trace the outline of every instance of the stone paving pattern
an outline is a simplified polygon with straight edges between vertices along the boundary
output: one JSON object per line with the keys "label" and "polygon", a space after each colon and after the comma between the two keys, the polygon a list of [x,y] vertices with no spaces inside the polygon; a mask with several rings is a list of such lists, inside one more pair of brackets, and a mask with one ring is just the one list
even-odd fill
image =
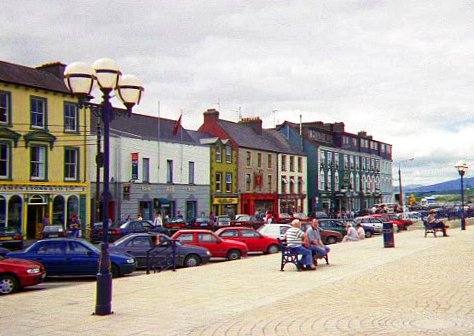
{"label": "stone paving pattern", "polygon": [[395,248],[383,248],[383,238],[379,236],[359,242],[331,245],[330,266],[321,263],[316,271],[297,272],[292,265],[287,265],[285,272],[279,272],[280,254],[247,258],[233,262],[220,262],[196,268],[140,276],[119,278],[113,281],[113,316],[91,316],[95,303],[95,281],[61,288],[31,290],[0,298],[0,335],[217,335],[474,335],[474,226],[468,226],[466,231],[461,231],[452,224],[447,238],[424,237],[423,231],[413,230],[395,234]]}

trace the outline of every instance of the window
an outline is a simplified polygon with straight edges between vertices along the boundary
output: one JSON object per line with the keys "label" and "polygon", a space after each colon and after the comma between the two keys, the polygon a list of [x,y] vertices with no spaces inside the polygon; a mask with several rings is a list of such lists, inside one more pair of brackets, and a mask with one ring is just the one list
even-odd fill
{"label": "window", "polygon": [[257,153],[257,164],[258,168],[261,168],[262,166],[262,155],[261,153]]}
{"label": "window", "polygon": [[272,175],[268,175],[267,177],[268,191],[268,192],[272,192],[273,191],[272,184]]}
{"label": "window", "polygon": [[194,242],[193,233],[184,233],[180,235],[179,234],[178,240],[183,243],[188,242]]}
{"label": "window", "polygon": [[232,191],[232,174],[230,173],[226,173],[226,192],[228,192],[228,193]]}
{"label": "window", "polygon": [[303,193],[303,181],[301,177],[298,177],[298,193],[301,194]]}
{"label": "window", "polygon": [[250,191],[251,189],[251,176],[250,174],[246,174],[245,176],[246,190],[246,191]]}
{"label": "window", "polygon": [[337,170],[334,175],[334,189],[335,191],[339,191],[339,174]]}
{"label": "window", "polygon": [[1,91],[0,92],[0,124],[10,124],[11,108],[11,96],[9,92]]}
{"label": "window", "polygon": [[65,132],[77,132],[79,131],[78,126],[79,126],[78,117],[78,109],[76,104],[72,103],[65,103],[64,106],[64,128]]}
{"label": "window", "polygon": [[295,190],[295,180],[292,178],[290,178],[289,185],[289,192],[290,194],[294,194]]}
{"label": "window", "polygon": [[150,182],[149,177],[150,166],[150,162],[149,158],[143,158],[142,161],[142,182],[144,183],[148,183]]}
{"label": "window", "polygon": [[34,128],[39,128],[43,129],[46,128],[46,120],[47,106],[46,99],[37,97],[31,97],[30,100],[31,122],[31,127]]}
{"label": "window", "polygon": [[250,230],[241,230],[242,238],[260,238],[260,236],[257,232]]}
{"label": "window", "polygon": [[248,151],[246,153],[246,166],[249,167],[251,166],[251,153],[252,152]]}
{"label": "window", "polygon": [[212,243],[216,243],[217,241],[216,237],[209,233],[199,233],[198,236],[198,240],[199,242]]}
{"label": "window", "polygon": [[343,161],[344,169],[348,169],[349,167],[349,160],[348,155],[344,154],[343,157]]}
{"label": "window", "polygon": [[92,251],[85,246],[80,243],[76,242],[68,242],[67,245],[66,254],[85,255],[86,255]]}
{"label": "window", "polygon": [[216,192],[221,192],[222,184],[222,174],[220,173],[216,173],[215,178],[215,188]]}
{"label": "window", "polygon": [[297,162],[297,168],[298,172],[302,172],[302,157],[298,157]]}
{"label": "window", "polygon": [[194,170],[195,172],[195,163],[191,161],[189,161],[188,166],[188,183],[190,184],[194,184],[195,182],[195,175]]}
{"label": "window", "polygon": [[77,148],[65,148],[64,160],[65,168],[65,180],[68,181],[77,181],[79,177],[78,171],[79,165],[79,149]]}
{"label": "window", "polygon": [[226,155],[226,161],[227,163],[231,163],[232,161],[232,147],[228,145],[225,147]]}
{"label": "window", "polygon": [[33,145],[30,149],[30,178],[33,180],[46,180],[46,146],[41,146]]}
{"label": "window", "polygon": [[11,155],[10,144],[5,142],[1,143],[0,144],[0,178],[3,179],[7,179],[11,177],[10,174],[10,169]]}
{"label": "window", "polygon": [[294,156],[290,156],[289,159],[290,168],[290,172],[294,172]]}
{"label": "window", "polygon": [[237,230],[224,230],[220,235],[220,237],[225,237],[230,238],[228,237],[238,238],[239,236],[239,234]]}
{"label": "window", "polygon": [[167,183],[173,183],[173,160],[167,160]]}
{"label": "window", "polygon": [[281,160],[281,169],[282,171],[286,171],[287,170],[286,167],[286,155],[282,155]]}
{"label": "window", "polygon": [[267,165],[269,169],[272,168],[272,155],[270,154],[268,154],[267,161]]}
{"label": "window", "polygon": [[281,179],[281,191],[282,193],[286,193],[287,189],[286,187],[288,183],[288,181],[286,177],[287,176],[282,176]]}
{"label": "window", "polygon": [[326,185],[324,169],[322,168],[320,168],[320,172],[319,185],[319,190],[325,190],[325,185]]}
{"label": "window", "polygon": [[38,254],[62,254],[65,252],[66,248],[66,242],[62,241],[47,241],[40,245],[37,251],[35,252]]}
{"label": "window", "polygon": [[215,156],[216,162],[222,162],[221,151],[222,150],[220,145],[217,145],[216,148]]}

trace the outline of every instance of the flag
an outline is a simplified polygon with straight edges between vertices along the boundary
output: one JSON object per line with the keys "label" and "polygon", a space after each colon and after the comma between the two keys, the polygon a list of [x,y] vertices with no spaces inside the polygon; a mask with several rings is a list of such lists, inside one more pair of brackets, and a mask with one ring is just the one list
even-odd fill
{"label": "flag", "polygon": [[181,124],[182,114],[181,112],[181,114],[173,128],[173,137],[174,135],[175,137],[178,132],[178,130]]}

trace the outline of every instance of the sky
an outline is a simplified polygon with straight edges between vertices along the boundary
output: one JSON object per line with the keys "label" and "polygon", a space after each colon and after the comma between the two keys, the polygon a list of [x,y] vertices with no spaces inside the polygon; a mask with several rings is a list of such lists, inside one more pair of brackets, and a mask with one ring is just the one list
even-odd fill
{"label": "sky", "polygon": [[344,122],[348,132],[366,131],[376,139],[393,145],[394,185],[398,185],[398,171],[400,167],[403,185],[436,183],[459,178],[454,165],[461,159],[473,168],[465,174],[468,178],[474,169],[474,2],[466,0],[396,0],[388,1],[366,0],[276,0],[140,1],[120,0],[106,1],[2,0],[0,39],[0,60],[34,67],[46,63],[58,61],[67,64],[78,61],[90,63],[104,57],[115,59],[124,74],[135,74],[142,80],[145,90],[142,102],[134,112],[175,119],[183,112],[183,127],[196,130],[203,120],[202,113],[209,108],[218,108],[222,119],[237,121],[239,117],[261,117],[265,128],[286,121],[299,122],[300,114],[303,121]]}

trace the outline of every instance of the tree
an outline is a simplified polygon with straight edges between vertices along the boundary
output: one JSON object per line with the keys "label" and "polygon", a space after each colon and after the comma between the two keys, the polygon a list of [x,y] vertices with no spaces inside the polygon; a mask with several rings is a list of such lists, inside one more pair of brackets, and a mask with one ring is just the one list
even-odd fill
{"label": "tree", "polygon": [[416,199],[414,195],[415,194],[411,194],[409,197],[408,202],[408,206],[411,206],[415,204],[416,203]]}

